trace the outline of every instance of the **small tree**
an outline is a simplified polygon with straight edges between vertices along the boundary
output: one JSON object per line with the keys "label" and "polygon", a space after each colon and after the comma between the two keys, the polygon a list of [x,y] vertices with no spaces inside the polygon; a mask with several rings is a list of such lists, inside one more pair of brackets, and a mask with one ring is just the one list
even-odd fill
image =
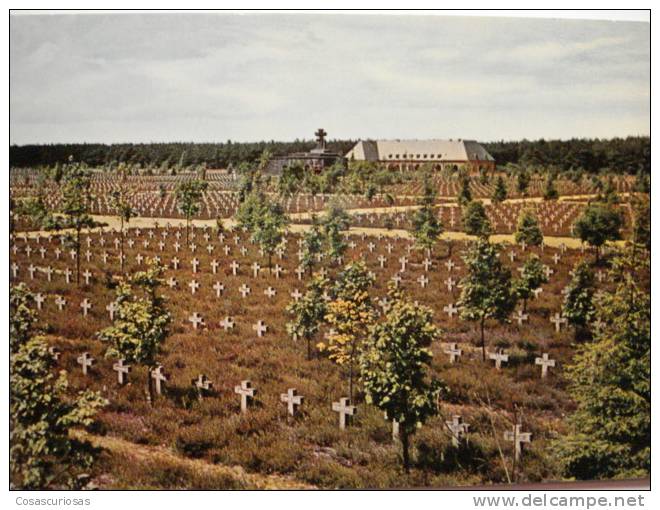
{"label": "small tree", "polygon": [[186,222],[186,244],[189,244],[189,233],[191,218],[200,213],[200,204],[204,191],[206,191],[208,184],[206,181],[196,180],[187,180],[178,184],[175,191],[175,199],[179,212],[184,215]]}
{"label": "small tree", "polygon": [[431,185],[428,177],[425,177],[424,184],[424,195],[420,202],[420,208],[413,214],[412,224],[413,228],[412,232],[416,245],[424,249],[430,254],[434,245],[438,240],[443,231],[442,225],[438,218],[433,206],[435,199],[435,193]]}
{"label": "small tree", "polygon": [[529,187],[530,181],[530,177],[527,171],[521,170],[517,175],[517,183],[516,181],[517,190],[521,195],[525,196]]}
{"label": "small tree", "polygon": [[59,215],[48,215],[44,221],[44,228],[48,230],[56,230],[69,229],[73,230],[73,235],[67,233],[64,238],[67,245],[73,248],[76,254],[76,283],[80,285],[80,265],[81,233],[84,228],[91,228],[98,225],[90,215],[92,197],[91,192],[91,177],[89,171],[81,165],[70,163],[64,170],[60,188],[62,198],[60,204]]}
{"label": "small tree", "polygon": [[596,303],[596,314],[606,325],[594,331],[594,341],[580,345],[571,365],[567,367],[567,380],[572,382],[569,391],[577,406],[575,413],[569,418],[570,433],[556,442],[555,448],[566,476],[586,480],[605,478],[635,478],[648,476],[651,465],[650,447],[651,443],[651,310],[650,293],[639,287],[635,276],[627,271],[612,293],[603,293]]}
{"label": "small tree", "polygon": [[366,401],[384,411],[388,420],[396,420],[399,425],[399,436],[401,440],[404,469],[409,472],[410,458],[409,452],[410,438],[421,424],[438,413],[438,400],[442,386],[439,382],[429,378],[432,356],[430,349],[432,342],[438,339],[440,334],[439,330],[433,323],[433,311],[427,307],[419,306],[404,298],[392,285],[389,294],[392,301],[392,305],[383,322],[374,325],[367,336],[361,360],[361,376],[366,393]]}
{"label": "small tree", "polygon": [[163,268],[158,263],[151,261],[147,270],[133,274],[130,278],[122,280],[117,287],[116,292],[117,309],[114,314],[113,324],[98,333],[100,339],[110,344],[106,354],[111,357],[124,359],[129,363],[135,363],[146,368],[150,403],[154,401],[153,381],[151,377],[151,370],[155,367],[158,354],[169,333],[170,315],[165,308],[163,299],[157,292],[160,285]]}
{"label": "small tree", "polygon": [[124,224],[129,222],[131,218],[135,216],[135,212],[130,204],[130,197],[129,192],[125,184],[127,172],[125,165],[121,164],[118,170],[121,181],[119,189],[111,191],[110,196],[110,206],[115,212],[120,221],[120,271],[124,273]]}
{"label": "small tree", "polygon": [[312,272],[317,254],[321,253],[323,247],[324,239],[323,232],[316,216],[312,214],[312,223],[310,229],[303,234],[303,239],[301,265],[305,271]]}
{"label": "small tree", "polygon": [[482,238],[486,238],[490,235],[492,231],[490,222],[486,214],[485,209],[482,203],[478,201],[474,201],[467,204],[463,211],[463,228],[467,234],[476,236]]}
{"label": "small tree", "polygon": [[33,296],[23,284],[10,290],[10,488],[28,490],[61,489],[80,489],[87,483],[82,471],[91,468],[96,453],[88,442],[70,437],[69,432],[72,428],[90,426],[98,410],[108,403],[98,393],[87,390],[74,397],[66,394],[68,383],[65,371],[54,375],[55,361],[45,340],[36,334],[36,317],[32,309]]}
{"label": "small tree", "polygon": [[353,387],[356,362],[361,351],[361,344],[376,316],[368,291],[374,280],[367,270],[364,262],[356,262],[348,265],[338,275],[332,290],[332,299],[327,305],[327,312],[325,318],[331,329],[331,333],[327,338],[328,343],[318,343],[318,349],[328,353],[330,359],[340,366],[348,366],[349,398],[353,400]]}
{"label": "small tree", "polygon": [[531,209],[525,207],[521,212],[518,218],[517,225],[517,229],[515,233],[515,241],[520,244],[524,241],[528,246],[538,246],[542,244],[543,240],[543,236],[537,217]]}
{"label": "small tree", "polygon": [[311,342],[323,323],[327,310],[326,302],[324,298],[324,294],[329,286],[329,280],[317,274],[307,285],[307,291],[299,300],[290,302],[285,311],[294,316],[286,325],[287,333],[292,336],[294,340],[301,338],[305,340],[307,345],[307,360],[311,359]]}
{"label": "small tree", "polygon": [[599,263],[600,250],[601,246],[607,241],[620,239],[623,220],[621,213],[613,206],[600,203],[594,203],[587,206],[583,213],[574,224],[573,235],[592,246],[595,250],[596,263]]}
{"label": "small tree", "polygon": [[506,185],[502,176],[498,176],[493,194],[492,199],[495,203],[500,203],[504,201],[507,197],[507,189]]}
{"label": "small tree", "polygon": [[563,314],[571,325],[575,327],[575,334],[577,340],[585,331],[594,318],[595,310],[593,299],[595,291],[594,280],[594,276],[589,266],[586,262],[578,262],[573,270],[571,282],[567,286],[562,309]]}
{"label": "small tree", "polygon": [[543,265],[538,256],[531,254],[523,266],[523,270],[519,279],[514,282],[514,286],[517,297],[523,300],[523,313],[525,313],[528,300],[536,289],[543,284],[549,282],[543,270]]}
{"label": "small tree", "polygon": [[349,228],[350,219],[348,215],[340,206],[333,204],[329,208],[325,215],[323,222],[324,233],[326,242],[326,252],[330,259],[336,262],[342,257],[348,247],[343,237],[343,232]]}
{"label": "small tree", "polygon": [[470,203],[472,200],[472,196],[470,188],[470,179],[468,175],[463,175],[461,178],[461,186],[458,197],[458,203],[463,206]]}
{"label": "small tree", "polygon": [[510,270],[502,265],[498,255],[498,245],[490,244],[487,240],[482,238],[472,244],[463,258],[467,269],[467,275],[460,281],[461,295],[459,300],[460,314],[462,319],[470,321],[477,321],[480,326],[480,338],[483,360],[486,360],[484,327],[486,319],[495,319],[502,323],[508,322],[510,315],[516,304],[516,294],[512,284]]}
{"label": "small tree", "polygon": [[554,181],[554,177],[552,175],[548,175],[545,185],[544,194],[543,196],[544,200],[556,200],[559,196],[558,192],[555,187]]}

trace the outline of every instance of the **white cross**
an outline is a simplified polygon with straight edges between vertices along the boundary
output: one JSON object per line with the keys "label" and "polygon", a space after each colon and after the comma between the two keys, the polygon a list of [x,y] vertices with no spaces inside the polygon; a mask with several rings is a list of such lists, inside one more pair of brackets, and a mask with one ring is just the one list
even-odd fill
{"label": "white cross", "polygon": [[167,376],[164,372],[162,365],[158,365],[156,368],[151,371],[151,377],[155,382],[156,388],[156,393],[159,395],[162,395],[163,385],[168,380]]}
{"label": "white cross", "polygon": [[455,266],[455,264],[452,260],[448,260],[445,264],[445,265],[450,272],[452,271]]}
{"label": "white cross", "polygon": [[417,280],[420,284],[422,288],[425,288],[428,283],[429,283],[429,279],[424,275],[421,275]]}
{"label": "white cross", "polygon": [[566,318],[559,315],[561,314],[557,313],[556,313],[550,318],[550,322],[554,323],[556,332],[558,332],[561,330],[561,326],[562,324],[566,324],[568,322]]}
{"label": "white cross", "polygon": [[215,283],[212,288],[216,291],[216,297],[218,297],[219,298],[224,290],[225,289],[223,284],[219,282],[215,282]]}
{"label": "white cross", "polygon": [[268,288],[264,290],[264,294],[269,298],[273,298],[276,294],[277,293],[276,290],[269,286]]}
{"label": "white cross", "polygon": [[94,364],[95,360],[94,358],[90,356],[89,352],[83,352],[83,354],[77,358],[77,363],[81,365],[83,375],[87,375],[88,371],[88,368]]}
{"label": "white cross", "polygon": [[80,306],[83,310],[83,316],[87,316],[88,312],[88,310],[92,308],[92,306],[90,302],[89,302],[87,298],[86,298],[81,302]]}
{"label": "white cross", "polygon": [[462,354],[462,350],[457,347],[457,342],[453,342],[448,344],[448,348],[444,350],[445,353],[449,355],[450,361],[451,364],[455,363]]}
{"label": "white cross", "polygon": [[290,293],[291,297],[296,301],[297,301],[302,297],[302,293],[297,289],[294,289],[294,291]]}
{"label": "white cross", "polygon": [[239,287],[239,292],[240,292],[243,298],[245,298],[251,291],[250,287],[248,287],[244,282],[240,288]]}
{"label": "white cross", "polygon": [[380,262],[380,267],[381,269],[384,268],[385,263],[387,260],[387,258],[382,255],[381,254],[378,258],[379,264]]}
{"label": "white cross", "polygon": [[234,320],[231,317],[227,316],[219,323],[222,328],[226,331],[234,328],[235,324]]}
{"label": "white cross", "polygon": [[520,310],[518,310],[517,315],[513,317],[515,318],[513,319],[517,320],[519,326],[522,326],[523,321],[527,321],[529,317],[527,313],[524,313]]}
{"label": "white cross", "polygon": [[260,269],[261,269],[260,265],[256,262],[254,262],[251,267],[252,269],[254,279],[255,278],[257,278],[259,274]]}
{"label": "white cross", "polygon": [[174,257],[173,259],[172,257],[171,263],[173,267],[174,270],[178,270],[179,264],[180,264],[180,260],[176,257]]}
{"label": "white cross", "polygon": [[399,263],[401,264],[401,268],[400,272],[405,272],[407,263],[408,263],[408,259],[404,256],[404,257],[399,258]]}
{"label": "white cross", "polygon": [[114,319],[114,313],[118,310],[118,306],[116,302],[114,301],[113,301],[107,305],[106,309],[109,313],[110,320],[113,321]]}
{"label": "white cross", "polygon": [[555,367],[556,362],[552,359],[549,359],[548,353],[543,353],[541,357],[535,357],[535,364],[542,367],[541,373],[541,377],[543,378],[547,377],[548,367]]}
{"label": "white cross", "polygon": [[67,302],[62,296],[57,296],[55,300],[55,302],[57,306],[59,311],[62,311],[64,306],[66,306]]}
{"label": "white cross", "polygon": [[465,423],[460,415],[454,415],[451,421],[446,421],[445,423],[451,432],[452,434],[452,443],[454,447],[458,447],[463,436],[467,433],[469,428],[469,424]]}
{"label": "white cross", "polygon": [[262,320],[258,320],[257,323],[252,326],[252,330],[256,331],[258,337],[262,337],[264,333],[266,333],[268,329],[268,328]]}
{"label": "white cross", "polygon": [[14,261],[11,265],[12,274],[13,278],[16,278],[18,273],[19,267],[17,263],[15,262]]}
{"label": "white cross", "polygon": [[332,410],[339,413],[339,429],[345,429],[349,421],[348,417],[355,415],[357,407],[350,405],[350,399],[345,397],[339,398],[339,402],[332,402]]}
{"label": "white cross", "polygon": [[300,395],[297,395],[297,390],[294,388],[289,388],[286,393],[280,395],[281,402],[286,403],[287,407],[288,414],[291,416],[295,416],[297,409],[297,407],[301,405],[304,399],[304,397]]}
{"label": "white cross", "polygon": [[85,280],[85,284],[88,285],[89,285],[89,281],[92,275],[92,273],[88,270],[86,269],[82,274]]}
{"label": "white cross", "polygon": [[241,412],[246,413],[248,408],[249,400],[253,399],[256,393],[256,389],[252,385],[251,380],[242,380],[239,386],[235,386],[235,393],[240,395],[241,399]]}
{"label": "white cross", "polygon": [[500,370],[502,362],[508,362],[508,354],[506,354],[500,349],[499,349],[494,353],[489,353],[489,359],[494,360],[496,369]]}
{"label": "white cross", "polygon": [[204,319],[196,312],[194,312],[190,317],[189,315],[188,321],[192,323],[193,327],[196,331],[198,329],[198,325],[202,325],[204,323]]}
{"label": "white cross", "polygon": [[236,261],[232,261],[231,265],[230,263],[230,269],[231,267],[233,276],[235,276],[237,275],[237,271],[239,267],[239,265]]}
{"label": "white cross", "polygon": [[443,307],[443,311],[447,313],[451,319],[452,318],[454,314],[458,313],[458,308],[453,305],[454,304],[450,304]]}
{"label": "white cross", "polygon": [[127,382],[127,378],[128,374],[131,370],[131,365],[125,365],[125,359],[123,358],[117,362],[113,364],[112,369],[117,372],[118,382],[121,386]]}
{"label": "white cross", "polygon": [[37,309],[40,310],[42,309],[42,304],[45,300],[45,299],[41,293],[37,293],[36,295],[35,293],[34,299],[37,305]]}
{"label": "white cross", "polygon": [[514,442],[515,458],[517,462],[520,458],[523,443],[527,443],[531,442],[532,433],[526,432],[522,432],[522,424],[517,424],[513,427],[513,431],[505,431],[504,436],[505,440]]}
{"label": "white cross", "polygon": [[197,273],[197,269],[199,265],[199,260],[196,258],[194,258],[191,262],[193,273]]}
{"label": "white cross", "polygon": [[210,263],[212,270],[213,274],[215,274],[217,273],[217,269],[219,265],[219,264],[216,259],[212,260],[211,265]]}
{"label": "white cross", "polygon": [[432,266],[432,262],[430,259],[426,258],[425,258],[422,263],[426,272],[428,272],[429,268]]}
{"label": "white cross", "polygon": [[192,295],[194,295],[197,289],[199,289],[200,285],[196,280],[192,280],[188,285],[191,290]]}

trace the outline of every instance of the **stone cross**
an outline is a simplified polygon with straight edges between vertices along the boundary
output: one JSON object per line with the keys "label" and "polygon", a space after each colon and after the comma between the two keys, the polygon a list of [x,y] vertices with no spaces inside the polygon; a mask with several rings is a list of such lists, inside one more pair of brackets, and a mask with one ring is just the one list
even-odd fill
{"label": "stone cross", "polygon": [[34,274],[37,268],[32,264],[30,264],[30,265],[28,268],[28,272],[30,276],[30,279],[34,279]]}
{"label": "stone cross", "polygon": [[55,300],[55,302],[57,306],[59,311],[62,311],[64,307],[65,305],[66,307],[67,301],[61,296],[57,296]]}
{"label": "stone cross", "polygon": [[462,350],[458,348],[457,347],[457,343],[455,342],[451,342],[453,343],[449,343],[448,348],[444,350],[444,353],[448,354],[450,359],[451,364],[455,363],[462,354]]}
{"label": "stone cross", "polygon": [[294,388],[289,388],[286,393],[280,395],[281,402],[286,403],[287,407],[288,414],[293,417],[297,411],[297,407],[301,405],[304,399],[304,397],[300,395],[297,395],[297,390]]}
{"label": "stone cross", "polygon": [[178,257],[173,257],[171,261],[172,265],[174,270],[178,270],[179,265],[180,263],[180,259],[179,261]]}
{"label": "stone cross", "polygon": [[211,263],[212,272],[213,274],[217,274],[217,269],[219,265],[219,263],[214,258]]}
{"label": "stone cross", "polygon": [[252,326],[252,329],[257,332],[257,337],[262,337],[264,333],[266,333],[268,329],[268,328],[262,320],[258,320],[257,323]]}
{"label": "stone cross", "polygon": [[382,255],[381,254],[378,258],[379,264],[380,262],[380,267],[381,269],[384,268],[384,265],[387,260],[387,258]]}
{"label": "stone cross", "polygon": [[158,365],[156,368],[151,371],[151,377],[155,382],[155,388],[158,395],[162,394],[164,384],[168,379],[163,369],[162,365]]}
{"label": "stone cross", "polygon": [[116,302],[117,301],[113,301],[107,305],[106,309],[109,313],[110,320],[113,321],[114,319],[114,313],[118,310],[118,306]]}
{"label": "stone cross", "polygon": [[421,275],[417,280],[420,284],[422,288],[425,288],[429,282],[429,278],[424,275]]}
{"label": "stone cross", "polygon": [[561,259],[561,258],[557,253],[555,253],[552,258],[555,264],[556,266]]}
{"label": "stone cross", "polygon": [[54,270],[50,265],[43,270],[44,272],[47,276],[47,281],[50,282],[52,281],[52,275],[54,272]]}
{"label": "stone cross", "polygon": [[452,318],[454,314],[458,313],[458,308],[453,305],[454,304],[450,304],[443,307],[443,311],[447,313],[448,314],[450,318]]}
{"label": "stone cross", "polygon": [[519,326],[523,326],[522,325],[523,322],[528,320],[529,316],[527,313],[524,313],[520,310],[518,310],[517,315],[513,318],[517,321]]}
{"label": "stone cross", "polygon": [[195,258],[191,260],[192,269],[193,273],[197,273],[198,265],[199,267],[199,260],[196,258]]}
{"label": "stone cross", "polygon": [[236,261],[232,261],[231,265],[230,263],[230,269],[231,267],[233,276],[235,276],[237,275],[237,271],[239,267],[239,265]]}
{"label": "stone cross", "polygon": [[188,285],[191,290],[192,295],[194,295],[199,288],[200,286],[199,282],[195,281],[197,280],[192,280]]}
{"label": "stone cross", "polygon": [[89,366],[90,368],[94,364],[95,360],[89,353],[90,352],[84,351],[82,355],[77,358],[77,363],[82,366],[82,371],[83,375],[87,375]]}
{"label": "stone cross", "polygon": [[531,441],[532,434],[528,432],[522,432],[522,424],[516,424],[511,431],[505,431],[504,435],[504,439],[508,441],[512,441],[514,444],[515,458],[517,462],[519,460],[522,452],[523,443],[530,443]]}
{"label": "stone cross", "polygon": [[63,273],[65,277],[65,280],[67,284],[70,284],[71,282],[72,271],[67,267]]}
{"label": "stone cross", "polygon": [[83,310],[83,316],[87,316],[88,314],[88,310],[92,308],[92,306],[90,302],[89,302],[87,298],[86,298],[81,302],[80,306]]}
{"label": "stone cross", "polygon": [[118,384],[123,386],[128,380],[128,374],[131,370],[131,365],[124,365],[126,359],[122,358],[112,365],[112,369],[117,372]]}
{"label": "stone cross", "polygon": [[268,288],[264,290],[264,294],[269,298],[273,298],[277,293],[276,290],[269,286]]}
{"label": "stone cross", "polygon": [[240,395],[241,399],[241,412],[246,413],[248,407],[249,401],[253,399],[256,393],[256,389],[252,387],[252,384],[250,380],[242,380],[239,386],[235,386],[234,392]]}
{"label": "stone cross", "polygon": [[42,304],[45,300],[44,296],[40,293],[38,293],[34,295],[34,299],[37,305],[37,309],[40,310],[42,309]]}
{"label": "stone cross", "polygon": [[239,291],[241,294],[244,299],[251,291],[250,287],[243,283],[239,289]]}
{"label": "stone cross", "polygon": [[18,273],[19,267],[17,263],[15,262],[13,262],[10,267],[11,267],[12,273],[13,278],[16,278]]}
{"label": "stone cross", "polygon": [[332,410],[339,413],[339,428],[343,430],[350,422],[350,417],[356,414],[356,407],[351,405],[350,404],[350,399],[345,397],[339,398],[339,402],[332,402]]}
{"label": "stone cross", "polygon": [[232,318],[228,316],[227,316],[219,323],[222,328],[226,331],[234,328],[235,324]]}
{"label": "stone cross", "polygon": [[430,259],[426,258],[425,258],[422,263],[426,272],[428,272],[429,268],[432,266],[432,262]]}
{"label": "stone cross", "polygon": [[296,301],[298,301],[303,295],[298,289],[294,289],[294,291],[290,293],[291,297]]}
{"label": "stone cross", "polygon": [[401,263],[401,268],[400,272],[405,272],[408,261],[408,259],[404,256],[399,259],[400,265]]}
{"label": "stone cross", "polygon": [[502,362],[508,362],[509,357],[508,354],[505,354],[502,349],[498,349],[495,353],[489,353],[489,359],[494,360],[495,362],[495,368],[500,371]]}
{"label": "stone cross", "polygon": [[464,435],[468,432],[469,424],[465,423],[460,415],[454,415],[451,421],[446,421],[445,423],[451,432],[452,434],[452,443],[454,447],[459,447],[461,441]]}
{"label": "stone cross", "polygon": [[543,292],[543,289],[541,287],[537,287],[539,288],[533,289],[532,293],[534,294],[534,298],[537,299],[538,299],[538,295]]}
{"label": "stone cross", "polygon": [[554,323],[556,332],[560,332],[562,323],[563,324],[567,324],[568,320],[564,317],[562,317],[559,313],[555,313],[550,319],[550,322]]}
{"label": "stone cross", "polygon": [[224,290],[225,289],[223,284],[219,282],[215,282],[212,288],[216,291],[216,297],[218,297],[219,298]]}
{"label": "stone cross", "polygon": [[200,374],[197,379],[193,379],[191,383],[198,391],[198,395],[201,401],[204,394],[212,390],[213,388],[213,383],[208,378],[205,374]]}
{"label": "stone cross", "polygon": [[445,265],[450,273],[456,265],[455,264],[452,260],[448,260],[445,264]]}
{"label": "stone cross", "polygon": [[555,367],[556,362],[552,359],[549,359],[548,353],[543,353],[541,357],[535,357],[535,364],[542,366],[541,373],[541,377],[543,378],[547,377],[548,367]]}
{"label": "stone cross", "polygon": [[196,330],[198,329],[198,325],[202,325],[204,323],[204,319],[196,312],[194,312],[187,320],[193,324],[193,328]]}
{"label": "stone cross", "polygon": [[253,277],[256,278],[258,277],[261,266],[256,262],[254,262],[251,267],[253,272]]}

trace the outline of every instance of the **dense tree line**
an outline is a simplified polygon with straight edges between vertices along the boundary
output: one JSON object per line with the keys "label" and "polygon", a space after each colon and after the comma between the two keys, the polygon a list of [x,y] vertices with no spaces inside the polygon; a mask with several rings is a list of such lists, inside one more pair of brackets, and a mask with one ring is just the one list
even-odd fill
{"label": "dense tree line", "polygon": [[608,170],[616,173],[625,173],[634,174],[640,171],[650,174],[651,154],[651,145],[649,137],[628,137],[609,139],[573,139],[565,141],[558,140],[516,141],[504,141],[487,143],[483,144],[499,165],[503,166],[508,164],[537,167],[555,167],[561,171],[581,169],[592,173],[604,170]]}
{"label": "dense tree line", "polygon": [[[144,167],[180,168],[203,164],[211,168],[224,168],[237,165],[242,162],[257,162],[264,151],[276,156],[311,150],[317,143],[311,140],[297,140],[290,142],[265,141],[245,143],[228,141],[223,143],[195,143],[101,144],[61,144],[10,146],[10,167],[50,166],[66,163],[71,155],[75,161],[83,162],[92,167],[109,166],[121,163],[138,164]],[[633,174],[641,171],[650,174],[650,137],[629,137],[609,139],[588,139],[520,141],[504,141],[483,143],[500,166],[517,165],[542,169],[551,167],[561,171],[582,170],[589,172],[608,171]],[[334,140],[329,142],[329,149],[344,154],[355,144],[354,140]]]}
{"label": "dense tree line", "polygon": [[[286,155],[291,153],[308,151],[315,147],[316,142],[309,140],[296,140],[292,142],[265,141],[246,143],[229,141],[222,143],[186,143],[182,142],[137,144],[59,144],[10,146],[10,166],[17,167],[50,166],[66,163],[72,155],[74,160],[93,167],[110,166],[121,163],[138,164],[144,167],[151,166],[168,168],[190,166],[204,164],[211,168],[224,168],[237,165],[241,162],[257,162],[265,150],[275,156]],[[329,149],[344,154],[354,145],[356,141],[346,140],[333,140],[328,143]]]}

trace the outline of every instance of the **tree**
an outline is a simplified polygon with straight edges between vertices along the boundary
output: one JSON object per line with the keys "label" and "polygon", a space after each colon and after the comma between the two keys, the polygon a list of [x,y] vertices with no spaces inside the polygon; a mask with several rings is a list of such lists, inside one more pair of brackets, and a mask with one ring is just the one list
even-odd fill
{"label": "tree", "polygon": [[278,190],[280,195],[284,197],[290,197],[299,191],[305,177],[305,168],[298,162],[294,162],[284,166],[284,167],[278,181]]}
{"label": "tree", "polygon": [[498,176],[493,194],[492,199],[495,203],[501,203],[506,199],[507,195],[507,190],[506,185],[502,176]]}
{"label": "tree", "polygon": [[83,470],[90,469],[96,454],[89,443],[69,435],[69,430],[76,427],[86,427],[92,424],[95,413],[108,402],[99,393],[89,390],[79,393],[74,397],[66,394],[68,384],[66,372],[54,373],[55,361],[44,338],[37,335],[36,326],[36,317],[32,308],[33,296],[23,284],[10,288],[10,488],[29,490],[58,489],[80,489],[87,483]]}
{"label": "tree", "polygon": [[530,181],[530,177],[527,171],[521,170],[517,175],[517,190],[521,195],[525,196],[529,187]]}
{"label": "tree", "polygon": [[577,406],[575,413],[569,418],[570,432],[556,443],[558,454],[566,476],[590,480],[602,478],[635,478],[649,475],[651,463],[650,451],[651,431],[651,372],[651,309],[650,294],[640,287],[635,276],[628,270],[621,278],[613,292],[604,294],[596,303],[596,314],[606,325],[595,330],[593,342],[580,345],[571,365],[567,367],[567,380],[572,381],[569,391]]}
{"label": "tree", "polygon": [[324,233],[326,242],[326,252],[331,260],[338,262],[345,252],[347,247],[342,232],[348,229],[350,220],[349,216],[339,205],[331,204],[325,215],[323,222]]}
{"label": "tree", "polygon": [[576,339],[582,335],[594,318],[595,310],[593,299],[595,291],[594,280],[594,276],[589,266],[586,262],[582,261],[577,263],[572,272],[572,278],[566,289],[562,310],[563,314],[571,325],[575,327],[575,333]]}
{"label": "tree", "polygon": [[440,331],[432,322],[433,313],[430,308],[419,306],[404,298],[391,284],[389,295],[392,300],[392,304],[383,321],[374,325],[367,336],[361,359],[361,376],[366,394],[366,401],[384,411],[388,420],[396,420],[399,425],[399,436],[401,440],[404,469],[408,472],[410,465],[409,445],[410,438],[421,424],[438,413],[438,401],[442,386],[438,381],[429,379],[432,355],[430,348],[433,341],[439,339]]}
{"label": "tree", "polygon": [[472,200],[472,195],[470,189],[470,179],[468,175],[463,175],[461,178],[461,186],[458,197],[458,203],[463,206],[470,203]]}
{"label": "tree", "polygon": [[312,215],[311,224],[310,229],[303,234],[303,238],[301,264],[304,270],[312,272],[317,254],[321,253],[324,241],[324,236],[317,218],[316,215]]}
{"label": "tree", "polygon": [[523,313],[526,312],[527,301],[531,296],[534,290],[538,288],[543,284],[549,282],[543,270],[543,265],[538,257],[532,253],[523,266],[521,277],[514,282],[514,286],[517,297],[523,300]]}
{"label": "tree", "polygon": [[420,202],[420,208],[414,214],[412,220],[413,229],[412,234],[418,246],[425,249],[430,254],[434,245],[438,240],[443,231],[442,225],[438,218],[433,206],[435,199],[435,192],[431,186],[429,178],[425,176],[424,183],[424,194]]}
{"label": "tree", "polygon": [[524,242],[529,246],[538,246],[542,244],[543,240],[543,235],[539,225],[537,217],[531,209],[525,207],[521,212],[518,218],[517,225],[517,229],[514,236],[516,243],[520,243]]}
{"label": "tree", "polygon": [[282,241],[284,230],[288,224],[288,220],[281,205],[277,202],[271,200],[263,193],[256,191],[249,195],[237,210],[236,217],[238,226],[247,230],[251,235],[251,241],[258,244],[268,258],[268,267],[270,272],[272,265],[272,255]]}
{"label": "tree", "polygon": [[511,280],[511,274],[509,269],[502,265],[498,255],[498,245],[489,243],[486,239],[482,238],[472,244],[463,258],[467,269],[467,275],[460,281],[461,295],[458,303],[460,310],[461,319],[472,321],[478,321],[480,326],[480,337],[483,361],[486,360],[484,327],[486,319],[495,319],[501,323],[506,323],[516,304],[516,295]]}
{"label": "tree", "polygon": [[595,250],[596,263],[599,263],[600,247],[607,241],[620,239],[623,220],[621,213],[613,206],[600,203],[592,203],[587,206],[580,217],[574,224],[573,235],[592,246]]}
{"label": "tree", "polygon": [[208,182],[199,180],[187,180],[178,184],[175,190],[175,199],[179,212],[184,215],[186,222],[186,244],[189,244],[189,233],[191,218],[200,213],[200,202],[204,192],[208,187]]}
{"label": "tree", "polygon": [[636,246],[640,246],[650,252],[651,248],[651,218],[650,199],[647,197],[640,197],[632,200],[631,206],[632,216],[632,236],[631,241]]}
{"label": "tree", "polygon": [[120,221],[120,271],[124,273],[124,223],[128,223],[131,218],[135,216],[135,212],[131,206],[129,192],[125,184],[127,172],[125,165],[120,164],[118,171],[120,175],[120,184],[118,189],[111,191],[109,196],[110,202],[110,206],[115,212]]}
{"label": "tree", "polygon": [[467,204],[463,211],[463,228],[467,234],[476,236],[482,238],[487,238],[491,233],[491,225],[486,213],[485,209],[482,203],[478,201],[474,201]]}
{"label": "tree", "polygon": [[363,262],[355,262],[346,266],[338,275],[332,290],[332,299],[327,305],[327,312],[325,318],[331,329],[327,337],[327,344],[321,342],[317,346],[321,352],[327,352],[330,359],[340,366],[348,366],[348,385],[349,398],[353,401],[353,389],[355,364],[361,351],[361,344],[370,326],[374,322],[376,315],[368,291],[374,280]]}
{"label": "tree", "polygon": [[305,340],[307,345],[307,360],[311,359],[311,342],[323,323],[327,310],[326,302],[324,298],[324,295],[329,285],[329,280],[317,274],[307,285],[307,292],[298,300],[291,301],[285,310],[293,316],[293,319],[286,324],[287,333],[292,336],[294,340],[301,338]]}
{"label": "tree", "polygon": [[[41,195],[33,198],[26,198],[17,200],[12,210],[14,220],[23,220],[35,225],[42,225],[48,216],[48,211],[45,203]],[[26,231],[29,229],[27,224],[26,226]]]}
{"label": "tree", "polygon": [[91,190],[91,177],[89,171],[80,164],[70,163],[64,170],[60,188],[61,198],[59,214],[47,216],[44,221],[44,228],[48,230],[56,230],[69,229],[73,230],[73,235],[67,233],[64,237],[66,244],[74,249],[76,256],[76,283],[80,285],[80,266],[81,234],[83,228],[91,228],[98,225],[90,215],[92,197]]}
{"label": "tree", "polygon": [[164,304],[164,299],[158,294],[163,268],[156,262],[151,260],[147,271],[138,272],[120,281],[115,291],[117,309],[114,314],[113,324],[98,333],[98,338],[110,344],[105,355],[115,358],[124,358],[127,363],[135,363],[146,368],[150,404],[154,401],[153,381],[150,374],[157,362],[157,357],[168,335],[171,317]]}
{"label": "tree", "polygon": [[558,192],[555,187],[554,182],[554,177],[549,174],[546,180],[546,184],[543,197],[544,197],[544,200],[556,200],[559,196]]}

